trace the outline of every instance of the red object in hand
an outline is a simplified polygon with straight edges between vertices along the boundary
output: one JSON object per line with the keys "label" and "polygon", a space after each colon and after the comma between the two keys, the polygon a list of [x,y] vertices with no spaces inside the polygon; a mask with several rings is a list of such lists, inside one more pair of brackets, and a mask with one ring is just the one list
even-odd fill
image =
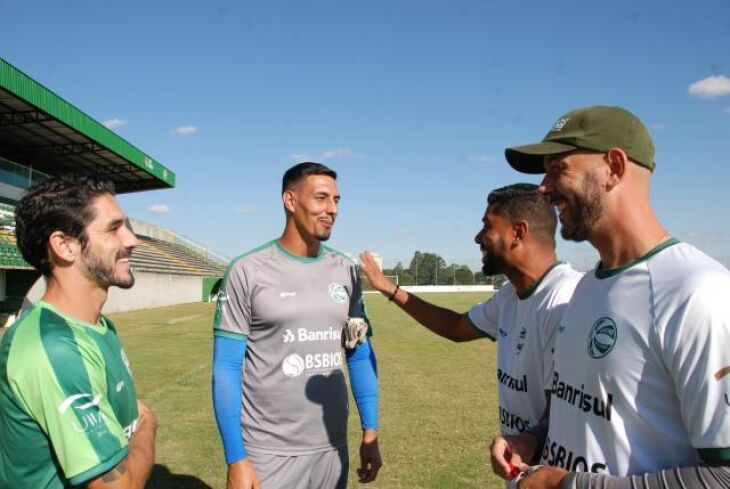
{"label": "red object in hand", "polygon": [[510,478],[513,479],[518,476],[521,472],[519,468],[516,466],[512,464],[510,464]]}

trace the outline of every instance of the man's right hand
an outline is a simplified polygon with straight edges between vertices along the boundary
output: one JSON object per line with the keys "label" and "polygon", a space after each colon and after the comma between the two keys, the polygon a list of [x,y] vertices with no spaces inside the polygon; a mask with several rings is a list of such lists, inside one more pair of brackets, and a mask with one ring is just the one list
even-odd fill
{"label": "man's right hand", "polygon": [[511,435],[499,436],[494,439],[490,447],[490,457],[492,468],[495,474],[506,480],[511,480],[513,477],[513,466],[522,471],[526,471],[528,462],[529,464],[533,459],[537,449],[538,439],[533,434],[527,433],[522,433],[518,435]]}
{"label": "man's right hand", "polygon": [[392,293],[396,286],[383,274],[371,253],[367,251],[363,251],[360,255],[360,260],[361,270],[365,275],[372,286],[381,293],[388,295]]}
{"label": "man's right hand", "polygon": [[227,482],[227,489],[260,489],[260,484],[254,469],[252,465],[248,459],[244,459],[228,465]]}

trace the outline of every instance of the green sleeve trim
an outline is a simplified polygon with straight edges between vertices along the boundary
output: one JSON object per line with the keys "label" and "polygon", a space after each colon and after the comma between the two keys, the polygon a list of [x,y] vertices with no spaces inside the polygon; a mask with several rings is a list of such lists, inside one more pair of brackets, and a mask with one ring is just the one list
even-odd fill
{"label": "green sleeve trim", "polygon": [[104,462],[69,479],[69,482],[74,486],[80,485],[95,478],[100,475],[104,474],[112,469],[128,455],[128,448],[124,447],[110,458]]}
{"label": "green sleeve trim", "polygon": [[232,332],[219,329],[214,329],[214,336],[218,336],[240,341],[246,341],[248,336],[245,334]]}
{"label": "green sleeve trim", "polygon": [[730,448],[705,448],[701,449],[698,449],[699,457],[705,462],[730,461]]}
{"label": "green sleeve trim", "polygon": [[482,330],[474,324],[474,323],[470,318],[468,313],[465,313],[466,316],[469,324],[482,336],[489,339],[494,342],[497,342],[496,338],[493,337]]}

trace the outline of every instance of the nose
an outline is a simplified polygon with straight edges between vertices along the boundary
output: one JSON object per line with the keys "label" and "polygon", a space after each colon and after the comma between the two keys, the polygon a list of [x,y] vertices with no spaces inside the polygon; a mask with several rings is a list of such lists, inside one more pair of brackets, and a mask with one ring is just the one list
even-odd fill
{"label": "nose", "polygon": [[479,245],[483,244],[482,243],[482,236],[484,231],[482,228],[476,235],[474,239],[475,243]]}
{"label": "nose", "polygon": [[537,190],[540,195],[545,196],[549,196],[553,189],[553,180],[551,176],[547,172],[539,185]]}
{"label": "nose", "polygon": [[139,245],[139,241],[135,234],[129,227],[125,225],[126,226],[122,226],[123,230],[123,243],[124,247],[131,250],[135,248]]}
{"label": "nose", "polygon": [[336,217],[336,216],[338,212],[338,205],[337,201],[333,200],[329,200],[326,210],[327,214],[331,215],[332,217]]}

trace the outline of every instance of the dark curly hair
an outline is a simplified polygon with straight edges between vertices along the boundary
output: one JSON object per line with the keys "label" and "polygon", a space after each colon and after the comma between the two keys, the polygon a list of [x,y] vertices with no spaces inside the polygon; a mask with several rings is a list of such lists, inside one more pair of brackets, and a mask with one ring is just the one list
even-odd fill
{"label": "dark curly hair", "polygon": [[488,197],[488,204],[498,206],[496,210],[512,222],[522,219],[528,221],[533,234],[544,243],[549,244],[554,243],[557,224],[557,217],[554,208],[539,194],[537,185],[526,183],[518,183],[493,190]]}
{"label": "dark curly hair", "polygon": [[114,185],[111,181],[88,175],[76,174],[68,174],[60,177],[46,180],[30,188],[20,201],[15,211],[17,244],[25,260],[47,277],[50,276],[51,270],[48,248],[48,239],[53,232],[60,231],[69,236],[79,240],[84,250],[87,246],[88,238],[86,231],[87,224],[95,218],[92,203],[96,197],[106,194],[115,195]]}
{"label": "dark curly hair", "polygon": [[322,164],[313,162],[302,162],[288,169],[285,173],[282,180],[282,194],[296,184],[302,179],[311,175],[325,175],[337,180],[337,172]]}

